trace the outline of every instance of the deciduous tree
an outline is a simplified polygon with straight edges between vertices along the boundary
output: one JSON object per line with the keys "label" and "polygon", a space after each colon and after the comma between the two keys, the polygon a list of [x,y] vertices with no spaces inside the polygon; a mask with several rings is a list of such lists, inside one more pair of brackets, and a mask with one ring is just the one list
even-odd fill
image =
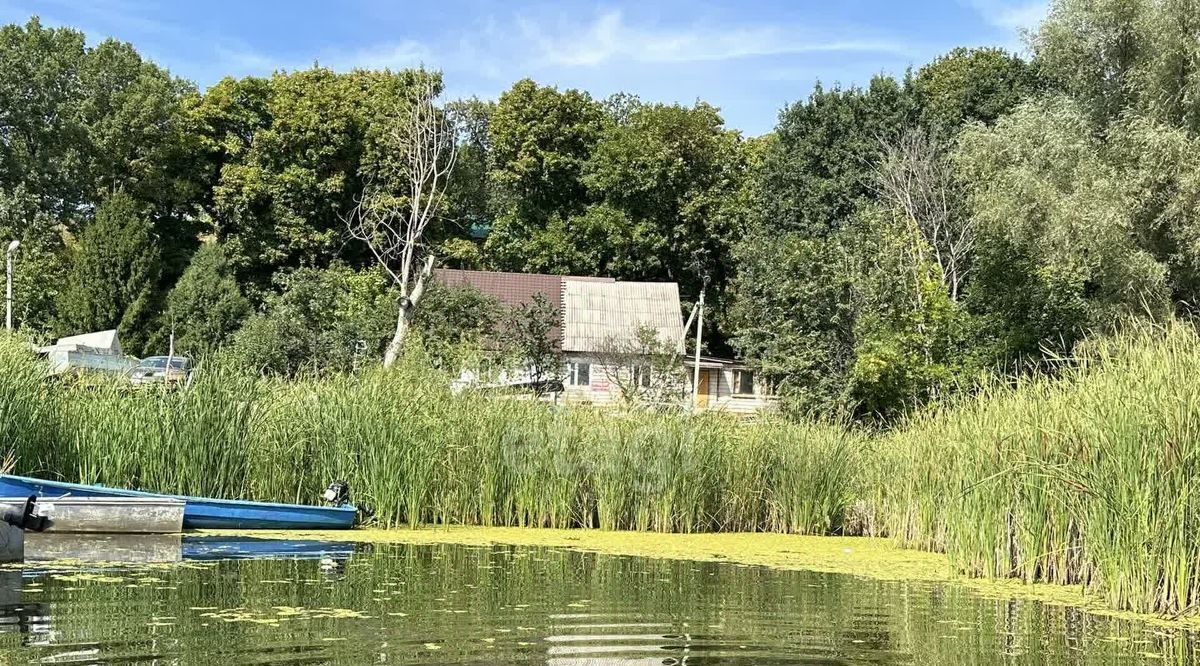
{"label": "deciduous tree", "polygon": [[262,312],[252,315],[235,335],[229,353],[241,365],[261,372],[291,376],[306,372],[347,372],[377,361],[386,346],[394,325],[395,295],[387,278],[376,270],[357,272],[341,263],[325,269],[302,268],[277,276],[277,292],[268,296]]}
{"label": "deciduous tree", "polygon": [[267,79],[225,79],[211,88],[191,113],[214,165],[212,199],[209,211],[215,235],[224,242],[231,262],[255,298],[271,285],[272,275],[280,269],[302,266],[325,267],[338,258],[360,266],[369,260],[363,246],[345,243],[344,216],[362,192],[366,176],[389,160],[384,118],[424,75],[413,71],[359,71],[343,74],[316,67],[294,72],[280,72]]}
{"label": "deciduous tree", "polygon": [[[903,132],[894,140],[884,144],[883,156],[875,170],[875,183],[883,203],[902,214],[928,247],[938,270],[939,278],[952,300],[958,300],[968,274],[975,241],[974,223],[963,209],[962,194],[956,182],[942,143],[924,127],[914,127]],[[924,264],[928,260],[921,252],[914,258]]]}
{"label": "deciduous tree", "polygon": [[654,327],[642,326],[629,335],[609,338],[603,341],[597,354],[597,364],[611,385],[616,388],[619,397],[629,405],[662,409],[679,408],[685,395],[685,375],[682,355],[676,340],[664,340]]}
{"label": "deciduous tree", "polygon": [[1126,315],[1149,312],[1161,315],[1167,303],[1165,267],[1135,242],[1132,193],[1119,168],[1105,158],[1103,143],[1095,136],[1087,112],[1071,100],[1062,97],[1022,105],[992,128],[973,127],[961,135],[954,162],[968,188],[970,207],[978,235],[974,274],[967,299],[972,310],[985,316],[989,329],[998,332],[1005,355],[1038,356],[1044,347],[1069,350],[1071,344],[1089,331],[1107,328]]}
{"label": "deciduous tree", "polygon": [[434,258],[427,245],[426,231],[443,210],[448,182],[456,161],[457,139],[451,122],[435,102],[440,90],[440,78],[428,76],[409,91],[409,95],[396,101],[391,114],[386,117],[381,143],[391,148],[374,167],[360,198],[345,220],[352,237],[366,245],[379,268],[390,277],[398,292],[398,310],[394,334],[384,353],[383,366],[390,367],[399,356],[414,315],[431,277]]}
{"label": "deciduous tree", "polygon": [[888,77],[876,77],[868,88],[826,89],[818,85],[809,98],[784,109],[759,169],[758,199],[754,203],[758,222],[775,231],[797,231],[809,237],[819,237],[833,232],[849,219],[857,206],[871,195],[870,172],[881,156],[883,140],[891,140],[912,123],[916,113],[915,101],[902,83]]}
{"label": "deciduous tree", "polygon": [[187,269],[168,295],[165,326],[175,332],[175,349],[194,358],[211,354],[229,341],[251,311],[250,303],[243,293],[221,245],[214,241],[203,245],[196,253]]}
{"label": "deciduous tree", "polygon": [[920,68],[912,80],[912,90],[919,109],[920,119],[927,129],[942,136],[950,136],[963,125],[975,122],[992,124],[1018,104],[1038,91],[1039,82],[1033,67],[1018,56],[999,48],[956,48]]}
{"label": "deciduous tree", "polygon": [[561,313],[543,294],[537,293],[531,301],[511,308],[504,318],[503,335],[509,348],[509,354],[528,368],[530,379],[537,391],[546,391],[552,386],[561,382],[564,370],[564,363],[558,331],[561,324]]}
{"label": "deciduous tree", "polygon": [[501,95],[491,119],[489,134],[493,151],[491,173],[496,195],[496,217],[485,247],[489,261],[499,268],[514,270],[540,270],[526,262],[527,246],[549,244],[542,236],[549,225],[564,221],[582,212],[591,200],[581,178],[584,166],[596,145],[607,120],[602,106],[585,93],[575,90],[559,91],[552,87],[543,87],[526,78]]}

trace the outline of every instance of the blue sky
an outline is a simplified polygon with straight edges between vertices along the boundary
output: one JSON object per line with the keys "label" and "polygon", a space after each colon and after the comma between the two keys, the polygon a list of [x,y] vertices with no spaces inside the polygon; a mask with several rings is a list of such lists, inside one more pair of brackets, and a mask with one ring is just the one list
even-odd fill
{"label": "blue sky", "polygon": [[37,13],[46,24],[74,26],[86,32],[91,42],[110,36],[133,43],[143,55],[204,87],[227,75],[240,76],[307,67],[316,62],[341,71],[355,67],[402,67],[420,64],[444,70],[450,96],[496,97],[518,79],[529,76],[540,83],[585,89],[600,98],[621,90],[639,95],[643,100],[690,103],[700,98],[720,107],[729,125],[755,135],[769,130],[783,104],[805,97],[818,79],[827,84],[865,83],[875,72],[898,74],[956,46],[998,45],[1021,50],[1020,29],[1034,26],[1046,13],[1046,0],[793,0],[753,0],[721,2],[564,0],[557,2],[446,0],[427,2],[368,0],[157,0],[0,0],[0,23],[20,22]]}

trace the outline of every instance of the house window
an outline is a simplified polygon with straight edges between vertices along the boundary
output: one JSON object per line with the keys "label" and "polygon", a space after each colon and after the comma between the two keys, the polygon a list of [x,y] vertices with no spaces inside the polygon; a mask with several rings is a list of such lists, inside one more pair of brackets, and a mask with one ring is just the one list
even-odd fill
{"label": "house window", "polygon": [[567,384],[573,386],[590,386],[590,363],[581,363],[573,362],[568,364],[567,373]]}
{"label": "house window", "polygon": [[734,391],[736,395],[754,395],[754,382],[753,373],[748,370],[739,369],[734,371]]}

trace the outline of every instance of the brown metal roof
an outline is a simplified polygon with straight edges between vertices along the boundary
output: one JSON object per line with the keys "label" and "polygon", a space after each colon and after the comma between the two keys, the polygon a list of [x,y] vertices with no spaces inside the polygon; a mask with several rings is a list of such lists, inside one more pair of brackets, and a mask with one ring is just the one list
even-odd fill
{"label": "brown metal roof", "polygon": [[[436,269],[433,277],[444,286],[470,286],[483,293],[494,297],[507,307],[515,307],[532,302],[535,295],[541,292],[560,314],[558,325],[551,334],[561,343],[562,335],[561,327],[563,307],[563,281],[567,277],[559,275],[452,269]],[[569,279],[593,282],[615,282],[614,278],[600,277],[578,277],[570,276]]]}
{"label": "brown metal roof", "polygon": [[542,274],[528,274],[451,269],[437,269],[434,275],[439,282],[448,286],[470,286],[485,294],[495,297],[504,305],[512,307],[531,302],[535,294],[541,293],[557,308],[561,310],[562,304],[562,276]]}

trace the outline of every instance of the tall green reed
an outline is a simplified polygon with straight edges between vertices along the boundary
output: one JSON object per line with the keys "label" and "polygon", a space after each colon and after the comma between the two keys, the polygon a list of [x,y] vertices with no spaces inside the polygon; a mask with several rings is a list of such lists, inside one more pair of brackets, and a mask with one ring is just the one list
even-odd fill
{"label": "tall green reed", "polygon": [[[219,364],[201,363],[188,387],[133,387],[115,377],[47,380],[27,349],[13,343],[0,349],[0,415],[4,415],[3,443],[17,456],[18,471],[75,481],[171,492],[293,502],[314,502],[328,481],[339,477],[349,481],[359,502],[371,507],[379,525],[434,523],[686,531],[729,529],[823,533],[837,528],[847,501],[853,466],[851,436],[830,426],[748,425],[729,417],[568,409],[518,397],[451,392],[447,378],[414,358],[393,369],[288,381],[251,377]],[[769,470],[762,474],[746,466],[756,450]]]}
{"label": "tall green reed", "polygon": [[1075,367],[1056,379],[1035,378],[989,388],[968,399],[917,416],[879,442],[864,471],[872,533],[893,535],[912,547],[945,551],[960,569],[970,574],[1084,586],[1104,596],[1114,608],[1177,614],[1196,611],[1200,599],[1200,463],[1200,337],[1192,327],[1178,324],[1162,329],[1144,329],[1094,343],[1081,351]]}

